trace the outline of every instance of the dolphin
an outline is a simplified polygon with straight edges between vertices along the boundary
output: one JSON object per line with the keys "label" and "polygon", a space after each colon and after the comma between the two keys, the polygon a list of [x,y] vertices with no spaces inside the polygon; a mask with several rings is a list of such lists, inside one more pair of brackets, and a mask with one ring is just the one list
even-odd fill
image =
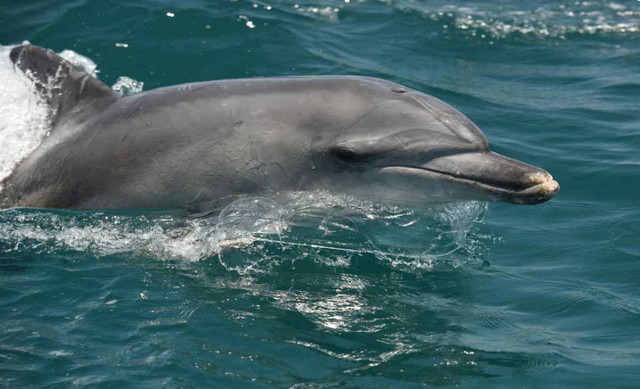
{"label": "dolphin", "polygon": [[491,152],[487,141],[480,129],[460,112],[437,98],[386,80],[356,76],[312,76],[240,79],[200,82],[161,88],[120,98],[106,85],[49,50],[31,44],[12,48],[10,57],[15,66],[30,78],[49,106],[51,131],[34,152],[24,159],[2,183],[0,207],[22,207],[84,209],[184,209],[195,213],[233,196],[322,189],[394,203],[422,205],[465,200],[500,201],[521,204],[537,204],[551,199],[559,190],[559,184],[544,170]]}

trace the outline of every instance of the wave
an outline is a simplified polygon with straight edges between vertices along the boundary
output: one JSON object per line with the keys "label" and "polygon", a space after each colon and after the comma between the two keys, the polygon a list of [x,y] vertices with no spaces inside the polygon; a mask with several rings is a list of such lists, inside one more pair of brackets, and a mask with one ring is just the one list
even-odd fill
{"label": "wave", "polygon": [[[379,0],[375,1],[357,0],[343,0],[301,5],[294,1],[285,1],[275,6],[285,12],[334,23],[350,17],[354,12],[372,13],[377,6],[383,14],[389,8],[409,14],[416,14],[435,23],[444,37],[459,34],[471,39],[492,41],[518,37],[527,37],[539,39],[555,38],[564,39],[574,35],[634,35],[640,33],[640,4],[635,2],[591,1],[549,1],[530,3],[500,1],[496,2],[480,2],[465,1],[454,3],[443,1],[424,2],[413,0]],[[266,12],[272,10],[271,6],[258,7],[259,2],[253,6]]]}
{"label": "wave", "polygon": [[442,23],[443,30],[454,30],[470,37],[491,40],[515,37],[554,38],[565,39],[573,35],[592,35],[596,34],[613,35],[627,35],[640,33],[640,6],[637,2],[624,4],[605,1],[562,1],[539,4],[505,3],[499,2],[491,4],[461,6],[457,5],[443,5],[432,8],[424,8],[411,2],[406,5],[402,2],[397,3],[400,9],[417,11],[429,19]]}

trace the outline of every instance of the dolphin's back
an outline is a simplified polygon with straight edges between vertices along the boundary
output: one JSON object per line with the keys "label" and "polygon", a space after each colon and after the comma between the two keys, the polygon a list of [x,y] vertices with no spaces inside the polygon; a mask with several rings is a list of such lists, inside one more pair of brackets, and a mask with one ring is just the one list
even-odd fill
{"label": "dolphin's back", "polygon": [[19,165],[10,179],[15,195],[10,205],[64,208],[202,208],[201,204],[232,195],[291,189],[296,190],[306,187],[314,180],[320,186],[322,178],[314,172],[310,146],[317,134],[327,133],[328,138],[343,128],[347,128],[371,110],[372,93],[358,93],[363,87],[373,92],[378,87],[370,81],[356,78],[329,77],[323,78],[297,77],[266,79],[211,81],[168,87],[123,97],[72,130],[61,130]]}
{"label": "dolphin's back", "polygon": [[[238,193],[250,193],[271,188],[296,188],[300,186],[300,169],[312,170],[309,152],[314,130],[321,129],[330,131],[348,126],[370,109],[372,93],[361,93],[363,88],[375,92],[386,81],[355,77],[293,77],[200,82],[163,88],[120,98],[107,86],[49,50],[29,45],[13,48],[10,59],[32,80],[50,107],[51,135],[3,181],[0,207],[94,208],[162,208],[183,207]],[[276,164],[286,158],[294,164],[295,169]],[[286,142],[273,141],[286,138]]]}

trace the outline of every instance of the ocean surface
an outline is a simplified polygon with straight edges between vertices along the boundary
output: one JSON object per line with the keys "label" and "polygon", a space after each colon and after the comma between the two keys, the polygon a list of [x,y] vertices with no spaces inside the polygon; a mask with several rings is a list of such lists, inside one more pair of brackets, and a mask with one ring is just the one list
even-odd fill
{"label": "ocean surface", "polygon": [[392,207],[326,192],[303,193],[238,199],[217,215],[185,219],[166,212],[78,212],[19,209],[0,210],[0,388],[639,388],[640,380],[640,1],[466,1],[372,0],[174,1],[4,0],[0,5],[0,176],[4,178],[47,135],[46,110],[24,76],[14,70],[7,56],[11,46],[27,41],[59,52],[123,94],[186,82],[229,78],[298,75],[357,74],[388,79],[439,97],[459,109],[482,128],[495,151],[544,168],[558,180],[562,190],[551,202],[533,206],[472,202],[415,208]]}

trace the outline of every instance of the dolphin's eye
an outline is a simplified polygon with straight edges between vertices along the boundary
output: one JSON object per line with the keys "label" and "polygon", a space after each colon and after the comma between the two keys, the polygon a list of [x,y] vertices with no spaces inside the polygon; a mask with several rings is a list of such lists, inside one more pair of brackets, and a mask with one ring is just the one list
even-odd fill
{"label": "dolphin's eye", "polygon": [[344,147],[336,147],[331,150],[331,154],[338,159],[343,162],[350,163],[356,163],[361,162],[369,158],[370,156],[365,154],[357,153],[352,149]]}

